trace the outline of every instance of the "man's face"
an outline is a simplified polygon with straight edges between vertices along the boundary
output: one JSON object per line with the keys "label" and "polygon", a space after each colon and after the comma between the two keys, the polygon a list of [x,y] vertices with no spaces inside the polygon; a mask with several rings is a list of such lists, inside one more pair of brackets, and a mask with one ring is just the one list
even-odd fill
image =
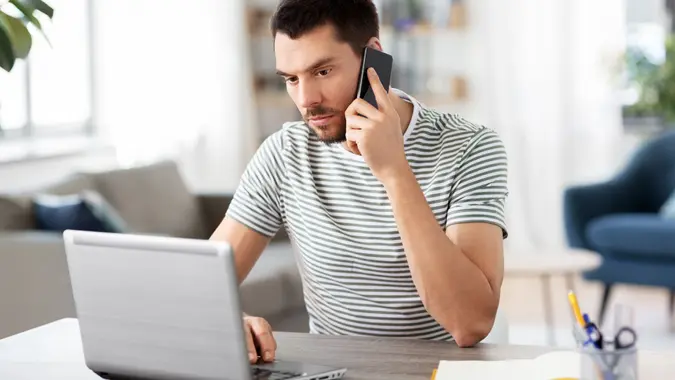
{"label": "man's face", "polygon": [[360,68],[361,59],[351,48],[349,44],[337,40],[333,25],[318,27],[295,40],[284,34],[278,32],[275,39],[275,53],[278,74],[282,76],[286,82],[287,91],[303,116],[304,120],[323,142],[330,143],[345,141],[346,126],[345,111],[354,99]]}

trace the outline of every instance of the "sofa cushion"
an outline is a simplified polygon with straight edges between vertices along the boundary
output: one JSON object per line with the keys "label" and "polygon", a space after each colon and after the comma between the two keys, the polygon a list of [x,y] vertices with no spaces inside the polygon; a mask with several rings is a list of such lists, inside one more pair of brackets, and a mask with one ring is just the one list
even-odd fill
{"label": "sofa cushion", "polygon": [[587,229],[587,238],[593,248],[602,253],[621,256],[643,257],[658,257],[675,260],[675,220],[663,219],[657,214],[615,214],[594,219],[590,222]]}
{"label": "sofa cushion", "polygon": [[90,177],[84,174],[73,174],[58,182],[54,183],[34,192],[39,193],[57,195],[68,195],[79,194],[86,190],[92,190],[96,188]]}
{"label": "sofa cushion", "polygon": [[32,212],[32,204],[30,196],[23,196],[17,195],[15,196],[0,196],[0,230],[24,230],[33,229],[35,226],[35,221]]}
{"label": "sofa cushion", "polygon": [[63,196],[46,194],[37,195],[33,201],[33,208],[36,221],[37,229],[45,231],[63,232],[68,229],[102,232],[111,232],[118,233],[127,232],[124,223],[115,212],[99,194],[86,190],[80,194],[68,195]]}
{"label": "sofa cushion", "polygon": [[204,238],[206,235],[197,198],[191,193],[184,182],[176,164],[168,161],[164,161],[155,164],[130,168],[90,174],[99,192],[119,213],[122,218],[134,233],[152,234],[192,238]]}
{"label": "sofa cushion", "polygon": [[671,219],[675,219],[675,189],[674,189],[667,201],[666,201],[660,209],[660,215],[664,218]]}
{"label": "sofa cushion", "polygon": [[241,285],[240,292],[243,311],[252,315],[265,318],[270,318],[294,312],[305,308],[302,281],[291,243],[270,243]]}

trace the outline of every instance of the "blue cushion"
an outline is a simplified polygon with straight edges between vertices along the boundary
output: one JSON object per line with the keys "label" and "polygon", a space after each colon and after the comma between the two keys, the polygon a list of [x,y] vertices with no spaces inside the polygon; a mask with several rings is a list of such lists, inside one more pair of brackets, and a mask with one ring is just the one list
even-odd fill
{"label": "blue cushion", "polygon": [[127,231],[126,225],[116,212],[98,193],[91,191],[86,191],[80,194],[63,196],[51,195],[38,195],[33,200],[33,210],[38,230],[62,232],[68,229],[101,232],[123,233]]}
{"label": "blue cushion", "polygon": [[674,219],[675,219],[675,189],[671,194],[670,196],[661,208],[659,213],[663,218]]}
{"label": "blue cushion", "polygon": [[586,232],[587,238],[593,249],[605,254],[638,256],[643,258],[656,256],[675,260],[675,219],[663,219],[657,214],[615,214],[594,219],[589,224]]}

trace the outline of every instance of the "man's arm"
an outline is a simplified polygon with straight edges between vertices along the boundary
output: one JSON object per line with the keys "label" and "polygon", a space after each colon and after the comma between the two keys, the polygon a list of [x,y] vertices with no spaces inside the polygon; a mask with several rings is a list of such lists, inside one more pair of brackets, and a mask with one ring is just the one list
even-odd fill
{"label": "man's arm", "polygon": [[499,302],[503,273],[503,243],[502,229],[495,225],[484,223],[470,223],[451,225],[443,232],[429,206],[412,171],[408,170],[399,176],[397,180],[385,184],[391,202],[414,282],[426,309],[454,337],[457,344],[462,347],[472,346],[487,336],[492,328]]}
{"label": "man's arm", "polygon": [[223,241],[228,242],[232,248],[239,283],[241,284],[249,273],[261,255],[264,249],[270,241],[270,238],[251,229],[231,218],[226,216],[212,235],[210,240]]}
{"label": "man's arm", "polygon": [[[211,240],[226,241],[231,245],[239,284],[243,282],[261,255],[264,249],[282,225],[280,193],[284,177],[284,169],[281,157],[283,140],[281,132],[277,132],[265,140],[252,159],[241,178],[240,183],[228,208],[223,221],[212,235]],[[275,360],[276,342],[272,333],[272,328],[267,321],[262,318],[244,315],[244,321],[250,361],[255,363],[260,355],[265,361]],[[256,341],[260,349],[256,350]]]}
{"label": "man's arm", "polygon": [[[231,218],[226,216],[209,240],[226,241],[232,246],[238,280],[241,284],[253,267],[269,242],[270,238],[251,229]],[[257,361],[259,355],[266,361],[274,361],[277,345],[272,333],[272,329],[268,322],[262,318],[251,316],[244,313],[243,317],[249,354],[249,360],[252,364]],[[256,349],[256,340],[261,352]]]}
{"label": "man's arm", "polygon": [[345,136],[351,149],[362,155],[373,173],[384,186],[388,194],[415,286],[427,310],[455,339],[459,347],[472,346],[488,335],[493,325],[499,301],[503,272],[502,240],[504,236],[503,209],[506,196],[506,155],[504,147],[496,134],[485,129],[474,136],[466,145],[462,159],[456,169],[454,182],[448,196],[449,206],[445,233],[436,219],[408,163],[405,153],[399,115],[373,68],[368,70],[370,83],[376,97],[379,109],[357,98],[346,111],[347,131]]}

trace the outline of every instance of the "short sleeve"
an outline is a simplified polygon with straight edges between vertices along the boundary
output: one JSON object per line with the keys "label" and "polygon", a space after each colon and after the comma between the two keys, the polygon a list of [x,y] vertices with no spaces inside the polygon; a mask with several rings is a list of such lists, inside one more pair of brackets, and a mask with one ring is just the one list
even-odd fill
{"label": "short sleeve", "polygon": [[227,217],[235,220],[255,231],[268,237],[273,237],[278,231],[282,225],[281,200],[281,191],[284,179],[284,166],[282,158],[283,148],[283,131],[278,131],[263,142],[247,166],[241,178],[227,212]]}
{"label": "short sleeve", "polygon": [[455,178],[451,190],[451,194],[446,221],[446,228],[451,225],[462,223],[490,223],[496,225],[502,229],[504,239],[508,236],[505,218],[505,205],[508,194],[507,173],[507,156],[505,148],[497,133],[489,129],[483,129],[470,140],[464,153],[457,166]]}

